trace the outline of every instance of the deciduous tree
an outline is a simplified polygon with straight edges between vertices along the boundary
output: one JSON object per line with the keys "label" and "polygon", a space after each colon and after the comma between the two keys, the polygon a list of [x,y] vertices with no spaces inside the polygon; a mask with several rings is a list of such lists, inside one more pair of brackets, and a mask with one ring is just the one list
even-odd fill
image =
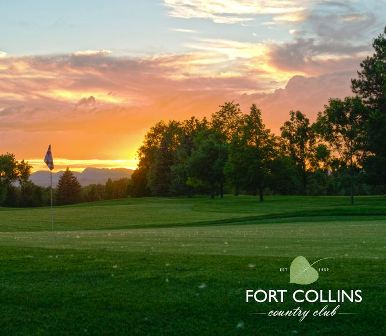
{"label": "deciduous tree", "polygon": [[365,153],[366,128],[365,123],[367,112],[366,108],[358,97],[347,97],[343,100],[339,99],[330,99],[329,104],[325,106],[324,111],[319,113],[317,122],[315,127],[320,135],[331,148],[331,150],[349,170],[350,180],[350,188],[351,202],[353,205],[354,199],[354,173],[355,167],[361,167]]}
{"label": "deciduous tree", "polygon": [[281,129],[281,135],[287,152],[295,162],[302,180],[303,188],[303,192],[306,193],[307,183],[307,177],[315,151],[315,136],[309,120],[301,111],[290,111],[290,120],[285,122]]}

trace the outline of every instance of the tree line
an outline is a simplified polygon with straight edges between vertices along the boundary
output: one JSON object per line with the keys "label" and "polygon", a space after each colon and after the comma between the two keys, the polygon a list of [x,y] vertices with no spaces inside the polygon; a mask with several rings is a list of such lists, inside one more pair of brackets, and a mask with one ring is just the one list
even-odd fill
{"label": "tree line", "polygon": [[[0,156],[0,206],[11,207],[28,207],[49,206],[51,191],[49,187],[43,187],[35,185],[29,178],[31,173],[31,166],[25,161],[17,161],[13,154],[7,153]],[[108,179],[105,184],[93,184],[82,187],[76,177],[68,167],[60,177],[57,185],[53,190],[53,201],[54,205],[64,205],[85,202],[124,198],[130,195],[130,179],[126,178],[115,180]]]}
{"label": "tree line", "polygon": [[225,192],[257,194],[262,202],[265,193],[317,195],[351,195],[351,203],[355,193],[365,194],[384,193],[386,185],[386,104],[386,49],[385,31],[373,41],[374,53],[361,62],[357,78],[352,80],[352,88],[353,96],[342,99],[330,99],[313,124],[302,111],[290,111],[289,120],[282,125],[280,136],[275,135],[265,126],[260,109],[253,103],[248,113],[243,113],[236,102],[225,102],[209,119],[192,117],[184,121],[160,121],[147,132],[143,144],[138,150],[139,164],[131,179],[131,193],[135,196],[147,196],[192,195],[198,193],[206,193],[213,197],[223,197]]}

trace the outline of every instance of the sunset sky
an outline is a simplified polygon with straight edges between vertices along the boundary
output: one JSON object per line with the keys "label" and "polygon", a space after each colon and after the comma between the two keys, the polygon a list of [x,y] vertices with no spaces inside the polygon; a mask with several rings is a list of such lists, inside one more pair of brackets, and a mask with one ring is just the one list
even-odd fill
{"label": "sunset sky", "polygon": [[385,24],[386,0],[351,1],[207,0],[91,0],[14,0],[0,2],[0,153],[14,152],[18,159],[27,159],[38,169],[42,168],[41,161],[50,142],[58,169],[68,166],[78,169],[88,166],[101,167],[136,167],[136,152],[147,129],[158,120],[183,119],[193,115],[200,117],[208,116],[227,100],[238,101],[245,111],[251,103],[256,103],[262,110],[265,123],[276,133],[292,109],[299,109],[313,119],[330,97],[342,97],[350,94],[350,78],[354,77],[361,59],[370,53],[372,39],[382,31]]}

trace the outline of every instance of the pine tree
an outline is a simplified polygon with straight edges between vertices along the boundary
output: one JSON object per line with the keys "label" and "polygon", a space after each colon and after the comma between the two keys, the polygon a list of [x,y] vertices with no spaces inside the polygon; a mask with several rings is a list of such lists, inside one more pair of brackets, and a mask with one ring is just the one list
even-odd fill
{"label": "pine tree", "polygon": [[56,203],[59,205],[71,204],[75,203],[80,202],[81,198],[81,186],[76,177],[68,168],[66,170],[60,178],[57,186],[56,193]]}
{"label": "pine tree", "polygon": [[367,135],[366,144],[367,150],[371,153],[364,159],[364,170],[371,183],[379,187],[384,187],[379,191],[386,192],[386,172],[385,168],[386,162],[386,139],[385,135],[386,123],[386,26],[384,32],[377,37],[373,42],[374,54],[368,57],[360,63],[361,69],[358,73],[358,78],[352,80],[352,86],[353,92],[359,96],[367,108],[369,108],[370,113],[365,116],[365,123],[367,127]]}

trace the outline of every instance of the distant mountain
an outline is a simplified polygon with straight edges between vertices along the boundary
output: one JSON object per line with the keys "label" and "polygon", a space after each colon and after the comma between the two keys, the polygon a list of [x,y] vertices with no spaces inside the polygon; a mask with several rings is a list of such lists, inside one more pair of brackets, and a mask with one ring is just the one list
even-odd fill
{"label": "distant mountain", "polygon": [[[127,178],[131,177],[133,170],[129,169],[121,168],[115,168],[111,169],[103,168],[87,168],[80,172],[73,172],[82,186],[93,184],[103,184],[110,178],[113,180],[117,180],[123,178]],[[44,187],[50,186],[50,173],[47,171],[38,171],[31,174],[30,180],[37,185]],[[60,177],[63,173],[63,171],[58,171],[60,172],[53,173],[53,186],[56,186]]]}

